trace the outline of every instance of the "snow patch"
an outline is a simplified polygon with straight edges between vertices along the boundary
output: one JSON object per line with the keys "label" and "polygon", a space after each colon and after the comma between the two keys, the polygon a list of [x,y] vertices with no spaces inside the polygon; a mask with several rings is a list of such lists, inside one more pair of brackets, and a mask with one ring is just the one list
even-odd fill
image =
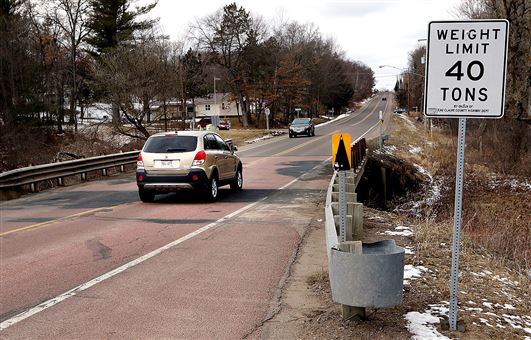
{"label": "snow patch", "polygon": [[369,220],[376,221],[380,221],[385,222],[386,220],[386,219],[380,216],[373,216],[366,218]]}
{"label": "snow patch", "polygon": [[[84,109],[84,118],[89,119],[103,120],[104,121],[112,118],[112,106],[111,104],[101,103],[96,103],[90,106],[89,106]],[[79,106],[76,110],[80,113],[81,109]]]}
{"label": "snow patch", "polygon": [[415,311],[409,312],[404,316],[407,321],[407,329],[413,335],[411,339],[419,340],[422,339],[450,339],[437,331],[434,325],[440,323],[439,316],[446,315],[448,308],[441,305],[430,305],[429,309],[422,313]]}
{"label": "snow patch", "polygon": [[408,255],[414,255],[415,253],[415,251],[413,247],[406,246],[405,248],[404,246],[405,252],[405,254]]}
{"label": "snow patch", "polygon": [[269,134],[250,140],[245,141],[245,143],[250,144],[256,143],[260,141],[267,140],[286,133],[279,131],[271,131]]}
{"label": "snow patch", "polygon": [[506,285],[515,287],[520,285],[518,281],[514,281],[506,277],[503,277],[499,275],[496,275],[492,276],[493,273],[487,270],[478,273],[472,272],[470,274],[475,277],[480,278],[490,278],[490,279],[498,281]]}
{"label": "snow patch", "polygon": [[511,189],[512,191],[516,191],[520,190],[525,191],[531,191],[531,180],[513,177],[511,178],[497,178],[496,174],[492,174],[488,185],[490,189],[494,189],[504,187]]}
{"label": "snow patch", "polygon": [[417,129],[414,123],[406,116],[402,114],[398,114],[398,118],[399,117],[405,122],[407,127],[411,130],[415,130]]}
{"label": "snow patch", "polygon": [[405,265],[404,268],[404,279],[403,284],[407,286],[410,282],[410,280],[420,278],[423,272],[429,272],[429,269],[423,266],[418,266],[416,267],[412,265]]}
{"label": "snow patch", "polygon": [[374,151],[375,154],[380,154],[395,155],[393,154],[397,151],[397,147],[393,145],[386,145],[384,144],[381,150],[380,148],[379,148],[375,150]]}
{"label": "snow patch", "polygon": [[483,309],[478,307],[476,308],[471,307],[467,307],[464,309],[468,311],[483,312]]}
{"label": "snow patch", "polygon": [[413,164],[417,171],[418,171],[430,179],[431,182],[433,182],[433,178],[431,174],[431,173],[421,166],[415,163]]}
{"label": "snow patch", "polygon": [[481,318],[479,318],[479,321],[484,324],[490,327],[495,327],[489,323],[487,319]]}
{"label": "snow patch", "polygon": [[384,231],[383,233],[379,233],[385,235],[398,236],[402,236],[406,237],[413,236],[413,232],[412,231],[409,227],[402,226],[398,226],[393,230],[395,231]]}
{"label": "snow patch", "polygon": [[348,117],[349,115],[347,112],[346,114],[342,114],[337,117],[336,118],[320,124],[319,124],[314,127],[320,127],[331,123],[344,118]]}
{"label": "snow patch", "polygon": [[409,152],[412,154],[417,154],[421,152],[422,150],[422,148],[417,146],[409,145]]}

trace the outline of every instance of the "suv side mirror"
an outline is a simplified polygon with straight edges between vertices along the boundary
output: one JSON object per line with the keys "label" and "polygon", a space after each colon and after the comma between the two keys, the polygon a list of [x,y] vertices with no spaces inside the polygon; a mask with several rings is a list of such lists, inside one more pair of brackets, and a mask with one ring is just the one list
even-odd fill
{"label": "suv side mirror", "polygon": [[234,152],[238,151],[238,149],[236,145],[231,145],[231,149],[233,153]]}

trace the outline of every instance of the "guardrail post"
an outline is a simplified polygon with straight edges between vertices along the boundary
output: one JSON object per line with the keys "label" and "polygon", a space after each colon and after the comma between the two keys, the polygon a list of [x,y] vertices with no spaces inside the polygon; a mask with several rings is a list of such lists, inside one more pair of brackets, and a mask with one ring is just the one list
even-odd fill
{"label": "guardrail post", "polygon": [[363,204],[361,203],[352,203],[352,238],[350,238],[354,241],[361,241],[363,236]]}
{"label": "guardrail post", "polygon": [[62,177],[58,177],[57,180],[57,185],[60,186],[64,186],[64,181]]}
{"label": "guardrail post", "polygon": [[[348,320],[353,318],[353,317],[357,316],[363,319],[366,317],[366,310],[364,307],[360,307],[345,305],[341,304],[340,309],[341,307],[341,313],[344,320]],[[338,246],[339,250],[345,252],[357,254],[362,254],[362,241],[347,241],[345,242],[341,242]]]}
{"label": "guardrail post", "polygon": [[81,172],[81,179],[82,181],[86,181],[87,179],[87,175],[84,171],[82,174]]}
{"label": "guardrail post", "polygon": [[[356,202],[357,198],[357,194],[356,193],[352,193],[348,192],[344,194],[346,195],[345,196],[348,202]],[[339,192],[332,192],[332,201],[335,202],[339,202]]]}
{"label": "guardrail post", "polygon": [[102,176],[107,176],[107,170],[108,169],[104,168],[102,170]]}
{"label": "guardrail post", "polygon": [[37,192],[37,186],[36,184],[38,183],[30,183],[30,191],[33,193]]}
{"label": "guardrail post", "polygon": [[[120,172],[124,172],[125,170],[124,165],[120,165]],[[120,153],[123,153],[122,149],[121,151],[120,149]]]}

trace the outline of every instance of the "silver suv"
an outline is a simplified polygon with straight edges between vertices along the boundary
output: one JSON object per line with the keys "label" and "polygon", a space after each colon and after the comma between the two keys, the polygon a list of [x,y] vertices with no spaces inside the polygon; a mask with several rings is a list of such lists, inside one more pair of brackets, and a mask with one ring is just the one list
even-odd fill
{"label": "silver suv", "polygon": [[209,201],[215,201],[218,196],[218,187],[229,184],[233,191],[241,191],[243,185],[242,162],[235,153],[237,149],[230,140],[224,141],[217,133],[208,131],[180,131],[155,134],[149,137],[138,157],[136,176],[140,199],[144,202],[152,202],[157,193],[173,192],[185,189],[201,190]]}

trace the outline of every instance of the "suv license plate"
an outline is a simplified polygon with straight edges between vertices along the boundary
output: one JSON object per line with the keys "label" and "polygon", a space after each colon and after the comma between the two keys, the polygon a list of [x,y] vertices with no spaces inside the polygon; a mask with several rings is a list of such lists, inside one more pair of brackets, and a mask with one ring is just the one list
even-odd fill
{"label": "suv license plate", "polygon": [[179,167],[180,163],[179,160],[156,160],[155,163],[155,167],[160,168],[172,168]]}

